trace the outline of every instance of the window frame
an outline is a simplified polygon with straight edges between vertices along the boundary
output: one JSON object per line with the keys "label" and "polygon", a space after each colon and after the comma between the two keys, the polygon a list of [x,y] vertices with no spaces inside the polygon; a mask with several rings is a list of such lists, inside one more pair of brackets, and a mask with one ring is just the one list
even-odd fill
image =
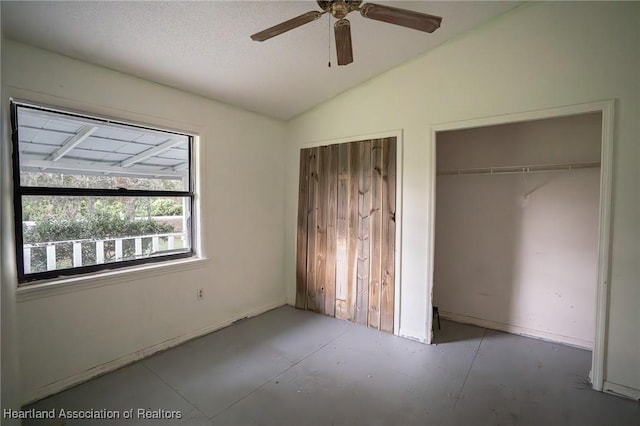
{"label": "window frame", "polygon": [[[10,99],[11,156],[12,174],[15,249],[18,287],[25,287],[46,280],[61,279],[143,265],[163,263],[182,259],[196,257],[196,207],[195,192],[196,184],[194,150],[195,137],[192,133],[173,130],[151,125],[142,124],[85,113],[67,110],[31,102]],[[20,172],[18,107],[49,112],[61,115],[85,119],[134,128],[180,135],[188,137],[188,189],[183,191],[92,188],[46,187],[22,186]],[[163,254],[143,258],[126,260],[46,271],[25,273],[23,250],[24,246],[22,201],[24,196],[89,196],[112,197],[177,197],[188,198],[189,206],[188,232],[190,244],[189,250],[184,252]]]}

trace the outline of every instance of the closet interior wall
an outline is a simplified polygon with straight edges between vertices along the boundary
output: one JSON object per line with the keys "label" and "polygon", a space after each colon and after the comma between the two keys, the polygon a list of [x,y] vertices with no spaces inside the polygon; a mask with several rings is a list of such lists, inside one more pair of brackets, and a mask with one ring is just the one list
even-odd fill
{"label": "closet interior wall", "polygon": [[589,113],[580,115],[470,129],[441,132],[437,134],[436,216],[433,302],[443,317],[505,331],[538,337],[591,349],[594,341],[597,274],[597,253],[601,131],[601,113]]}

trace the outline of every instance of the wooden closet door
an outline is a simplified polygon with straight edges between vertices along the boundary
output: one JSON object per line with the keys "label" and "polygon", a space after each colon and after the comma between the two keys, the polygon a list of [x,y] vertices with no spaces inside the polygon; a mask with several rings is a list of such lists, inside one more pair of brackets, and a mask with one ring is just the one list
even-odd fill
{"label": "wooden closet door", "polygon": [[395,281],[395,234],[396,138],[386,138],[304,149],[300,153],[300,169],[297,234],[296,289],[296,307],[322,313],[362,324],[388,332],[393,332]]}

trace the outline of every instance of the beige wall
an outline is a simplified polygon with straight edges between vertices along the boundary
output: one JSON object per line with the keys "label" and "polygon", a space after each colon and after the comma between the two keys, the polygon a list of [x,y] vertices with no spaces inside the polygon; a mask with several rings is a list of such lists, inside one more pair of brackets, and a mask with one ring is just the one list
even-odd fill
{"label": "beige wall", "polygon": [[[600,172],[599,168],[520,174],[439,175],[436,180],[435,264],[433,298],[442,316],[517,333],[530,335],[593,349],[595,324],[598,248],[598,225]],[[586,163],[600,163],[601,123],[600,113],[582,115],[438,133],[437,139],[437,170],[471,169],[502,166]]]}
{"label": "beige wall", "polygon": [[[285,127],[284,123],[173,89],[24,45],[4,40],[2,53],[3,104],[10,96],[66,108],[194,132],[200,134],[200,202],[202,207],[203,243],[208,261],[189,267],[127,278],[116,277],[100,280],[85,280],[62,294],[42,293],[17,294],[17,320],[22,377],[22,401],[38,397],[83,378],[86,369],[95,373],[118,364],[119,360],[130,361],[160,347],[226,324],[230,321],[284,304],[283,270],[284,162],[282,155]],[[204,288],[205,299],[196,301],[196,288]],[[3,238],[8,239],[12,233],[3,228]],[[8,260],[2,267],[13,269],[12,261]],[[5,134],[3,145],[10,144]],[[15,277],[7,285],[15,286]],[[3,170],[8,162],[4,157]]]}
{"label": "beige wall", "polygon": [[613,216],[610,295],[606,353],[606,381],[640,390],[640,273],[640,266],[639,151],[640,82],[639,78],[640,4],[633,2],[532,2],[519,7],[501,17],[357,87],[295,118],[289,125],[289,149],[287,155],[287,219],[286,258],[287,300],[292,304],[295,296],[295,225],[298,148],[305,143],[402,128],[404,143],[402,260],[401,333],[420,339],[426,339],[428,294],[429,224],[432,152],[429,138],[431,125],[583,103],[612,98],[616,100],[614,149]]}

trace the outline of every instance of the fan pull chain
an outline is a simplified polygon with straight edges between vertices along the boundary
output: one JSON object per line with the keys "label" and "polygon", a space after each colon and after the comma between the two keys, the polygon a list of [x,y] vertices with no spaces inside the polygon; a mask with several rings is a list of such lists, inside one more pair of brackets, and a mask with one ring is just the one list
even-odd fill
{"label": "fan pull chain", "polygon": [[329,15],[328,24],[328,30],[329,28],[328,37],[328,67],[331,68],[331,18]]}

